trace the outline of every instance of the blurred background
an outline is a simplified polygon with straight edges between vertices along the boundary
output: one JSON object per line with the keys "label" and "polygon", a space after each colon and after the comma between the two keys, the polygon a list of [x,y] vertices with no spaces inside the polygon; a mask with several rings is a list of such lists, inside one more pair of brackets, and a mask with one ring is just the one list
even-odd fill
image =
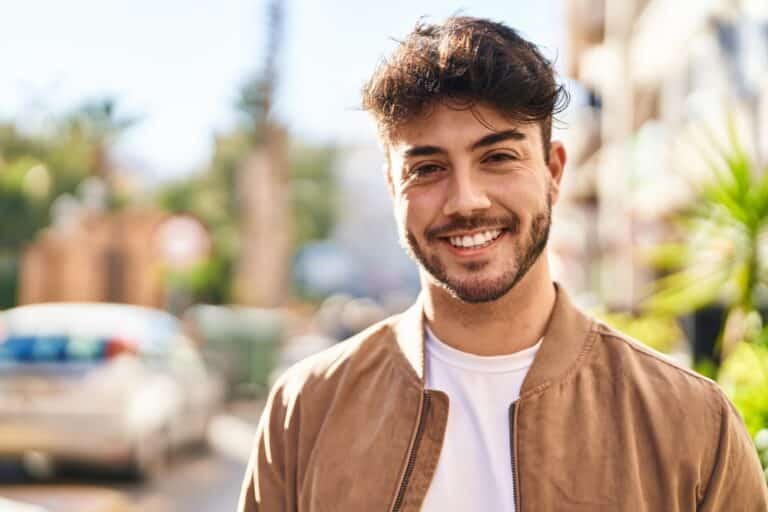
{"label": "blurred background", "polygon": [[549,253],[556,275],[581,306],[630,335],[722,384],[741,412],[764,462],[768,465],[768,265],[768,128],[768,4],[763,0],[547,0],[542,2],[475,0],[470,5],[433,0],[376,4],[298,0],[150,1],[30,0],[5,7],[0,26],[0,375],[0,509],[18,511],[217,511],[234,509],[263,400],[271,382],[289,365],[407,307],[418,292],[417,270],[399,248],[374,127],[359,106],[359,92],[366,78],[422,15],[435,22],[455,13],[492,18],[514,26],[553,60],[573,99],[555,125],[555,137],[564,140],[569,153],[562,197],[555,210]]}

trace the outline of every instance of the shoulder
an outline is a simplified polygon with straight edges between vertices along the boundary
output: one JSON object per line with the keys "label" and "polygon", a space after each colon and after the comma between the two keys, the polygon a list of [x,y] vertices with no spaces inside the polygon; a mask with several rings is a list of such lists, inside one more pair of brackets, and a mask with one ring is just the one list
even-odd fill
{"label": "shoulder", "polygon": [[738,509],[757,510],[758,500],[762,511],[766,497],[763,477],[753,444],[738,412],[721,388],[712,380],[700,375],[633,339],[597,321],[595,328],[599,339],[590,363],[602,375],[610,376],[610,387],[615,400],[623,401],[633,418],[642,418],[642,423],[650,428],[644,439],[666,455],[666,460],[677,460],[680,468],[689,467],[698,477],[697,499],[719,504],[711,508],[719,510],[727,503],[751,503]]}
{"label": "shoulder", "polygon": [[271,398],[278,395],[284,405],[295,402],[299,397],[310,395],[317,398],[334,393],[335,389],[343,382],[350,372],[357,373],[388,360],[399,352],[394,336],[394,325],[400,315],[395,315],[373,325],[357,334],[326,349],[300,361],[288,369],[277,379],[270,394]]}
{"label": "shoulder", "polygon": [[709,424],[714,429],[718,430],[723,414],[736,413],[721,388],[713,381],[684,366],[670,357],[654,350],[634,339],[600,322],[596,322],[594,328],[597,332],[598,340],[595,349],[597,353],[592,359],[592,364],[600,368],[611,377],[614,386],[622,388],[635,397],[644,399],[636,405],[647,409],[650,414],[657,413],[665,415],[681,414],[698,416],[705,424]]}

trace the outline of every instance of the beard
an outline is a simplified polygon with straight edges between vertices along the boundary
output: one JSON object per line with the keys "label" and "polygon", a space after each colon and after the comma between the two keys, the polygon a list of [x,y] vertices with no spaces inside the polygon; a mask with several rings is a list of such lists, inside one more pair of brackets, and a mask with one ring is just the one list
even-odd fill
{"label": "beard", "polygon": [[[468,303],[480,303],[494,301],[505,295],[525,276],[544,250],[547,244],[551,222],[551,194],[548,190],[546,208],[534,215],[528,235],[522,242],[515,244],[514,264],[512,268],[504,271],[500,276],[488,279],[477,277],[462,278],[450,277],[443,262],[437,254],[427,256],[420,247],[416,238],[410,230],[405,233],[405,249],[409,254],[430,277],[432,281],[439,285],[455,298]],[[521,219],[513,212],[508,216],[499,218],[481,217],[456,217],[445,226],[425,231],[425,237],[428,242],[438,242],[438,238],[441,234],[459,230],[473,230],[484,227],[494,227],[505,226],[506,234],[514,237],[521,233]],[[489,262],[477,261],[463,264],[464,268],[471,273],[476,273],[486,267]]]}

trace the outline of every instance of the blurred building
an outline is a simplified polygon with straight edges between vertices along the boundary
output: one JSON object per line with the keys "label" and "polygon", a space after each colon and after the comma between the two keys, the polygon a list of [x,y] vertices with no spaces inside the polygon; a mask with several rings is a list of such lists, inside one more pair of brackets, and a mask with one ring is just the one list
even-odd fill
{"label": "blurred building", "polygon": [[419,287],[417,268],[399,244],[392,199],[387,186],[384,153],[377,144],[349,146],[339,158],[337,172],[340,190],[340,216],[333,237],[352,257],[357,263],[356,290],[350,290],[358,294],[381,298],[388,294],[404,291],[415,294]]}
{"label": "blurred building", "polygon": [[377,144],[347,146],[340,150],[334,169],[339,189],[339,216],[330,240],[312,244],[304,248],[297,261],[297,276],[305,287],[320,295],[339,293],[370,297],[386,301],[392,297],[402,295],[415,296],[419,287],[417,268],[399,244],[391,197],[387,189],[384,167],[384,156]]}
{"label": "blurred building", "polygon": [[[207,249],[207,234],[199,221],[180,222],[180,217],[152,209],[129,209],[118,212],[85,211],[42,231],[35,242],[26,249],[22,257],[19,284],[19,304],[56,301],[115,302],[162,308],[166,306],[167,294],[164,272],[170,265],[181,264],[200,258]],[[196,222],[198,228],[190,230],[188,224]]]}
{"label": "blurred building", "polygon": [[768,2],[744,0],[569,0],[569,39],[568,74],[577,81],[584,104],[574,112],[567,129],[571,135],[569,171],[564,193],[571,222],[581,222],[583,237],[568,237],[559,244],[573,270],[565,275],[576,289],[597,291],[596,300],[617,307],[632,307],[644,294],[653,273],[638,260],[638,249],[658,242],[666,236],[669,216],[692,198],[690,183],[702,178],[704,168],[698,131],[723,132],[728,114],[736,114],[741,123],[748,147],[758,161],[764,163],[768,148],[764,126],[768,120]]}

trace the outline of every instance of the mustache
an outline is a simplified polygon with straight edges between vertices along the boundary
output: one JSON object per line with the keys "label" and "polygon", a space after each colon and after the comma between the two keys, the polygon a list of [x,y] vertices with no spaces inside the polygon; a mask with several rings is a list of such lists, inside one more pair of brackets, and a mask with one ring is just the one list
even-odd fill
{"label": "mustache", "polygon": [[454,231],[467,231],[476,230],[480,228],[502,228],[507,230],[514,234],[519,230],[520,224],[520,220],[517,215],[512,214],[502,217],[486,217],[482,216],[466,217],[454,217],[443,225],[425,230],[425,238],[432,239],[445,236]]}

